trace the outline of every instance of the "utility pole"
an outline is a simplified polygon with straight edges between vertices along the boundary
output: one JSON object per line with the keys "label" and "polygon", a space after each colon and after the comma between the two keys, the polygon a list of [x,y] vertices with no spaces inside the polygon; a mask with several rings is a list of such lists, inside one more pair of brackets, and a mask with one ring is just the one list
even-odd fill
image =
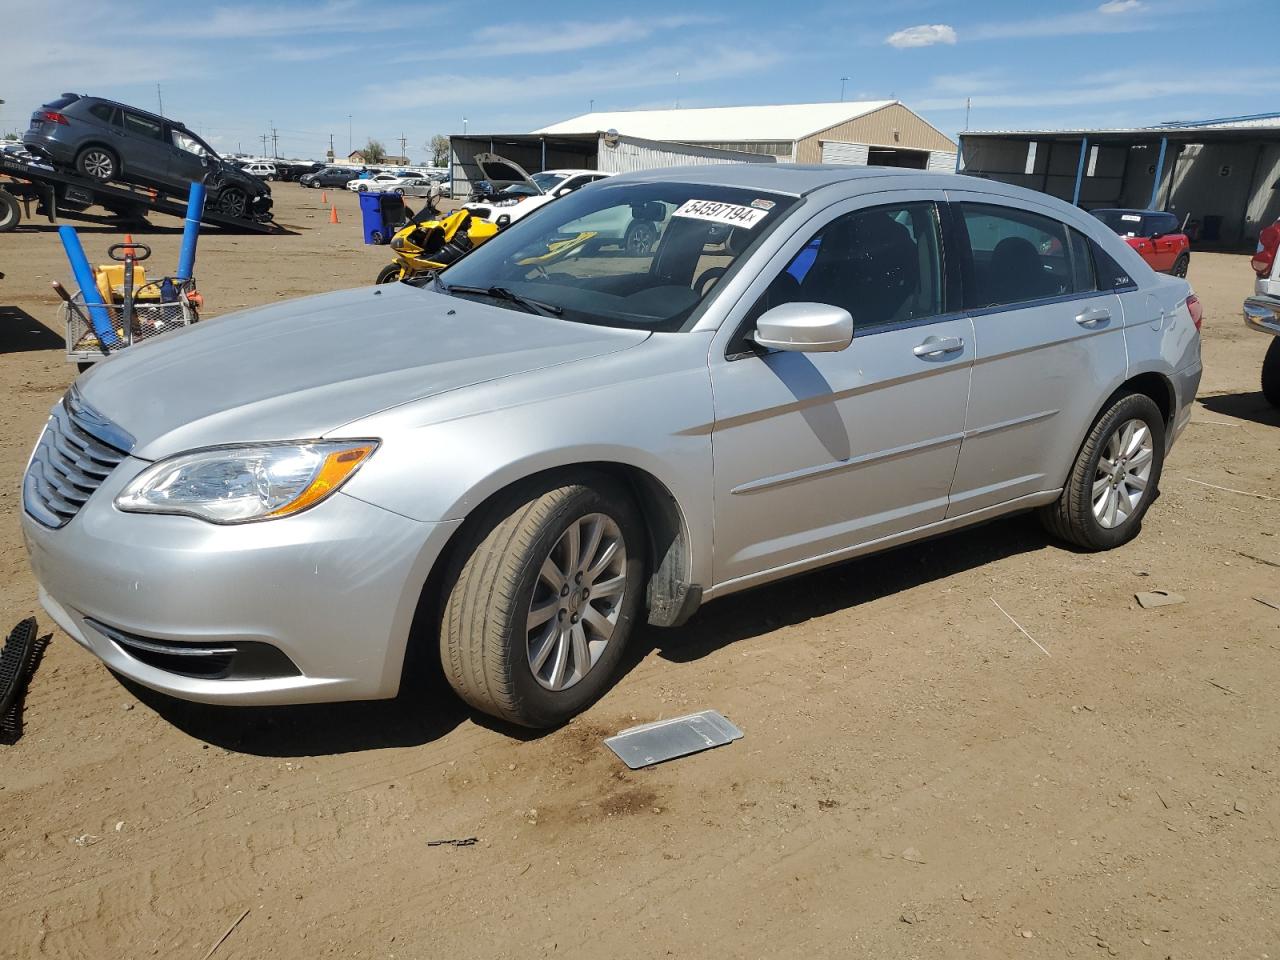
{"label": "utility pole", "polygon": [[401,151],[400,156],[407,160],[407,137],[402,133],[398,140],[401,145]]}
{"label": "utility pole", "polygon": [[843,102],[845,98],[845,83],[852,78],[845,76],[840,77],[841,84],[840,101]]}
{"label": "utility pole", "polygon": [[590,99],[589,102],[589,112],[594,112],[594,99]]}
{"label": "utility pole", "polygon": [[465,138],[467,131],[468,118],[464,116],[462,119],[463,125],[463,132]]}
{"label": "utility pole", "polygon": [[271,131],[272,151],[273,160],[279,157],[278,148],[278,132],[274,125],[274,121],[269,121]]}
{"label": "utility pole", "polygon": [[259,136],[262,141],[262,156],[266,157],[267,143],[270,135],[265,133]]}
{"label": "utility pole", "polygon": [[971,98],[967,97],[966,100],[966,105],[965,124],[964,128],[967,132],[969,128],[970,116],[971,102]]}
{"label": "utility pole", "polygon": [[330,133],[329,136],[329,144],[328,159],[333,160],[335,155],[334,154],[334,134]]}
{"label": "utility pole", "polygon": [[157,97],[159,110],[158,111],[161,116],[164,116],[164,111],[160,83],[156,83],[157,91]]}

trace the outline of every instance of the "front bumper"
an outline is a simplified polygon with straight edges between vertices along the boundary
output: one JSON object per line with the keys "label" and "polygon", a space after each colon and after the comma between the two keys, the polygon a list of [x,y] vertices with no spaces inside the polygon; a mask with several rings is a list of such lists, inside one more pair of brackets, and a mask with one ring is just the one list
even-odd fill
{"label": "front bumper", "polygon": [[1243,307],[1244,319],[1247,326],[1257,331],[1275,336],[1280,336],[1280,299],[1262,296],[1256,296],[1245,299]]}
{"label": "front bumper", "polygon": [[[48,529],[23,512],[22,529],[43,605],[62,629],[116,672],[153,689],[183,699],[222,704],[276,704],[384,698],[396,695],[411,624],[428,573],[458,523],[422,523],[339,493],[313,509],[281,520],[222,527],[191,518],[122,513],[111,503],[121,487],[144,467],[143,462],[127,457],[63,529]],[[146,648],[181,649],[186,645],[198,650],[238,648],[254,652],[259,669],[215,679],[165,667],[185,659],[151,655]],[[265,647],[278,651],[288,669],[276,669],[259,656]]]}

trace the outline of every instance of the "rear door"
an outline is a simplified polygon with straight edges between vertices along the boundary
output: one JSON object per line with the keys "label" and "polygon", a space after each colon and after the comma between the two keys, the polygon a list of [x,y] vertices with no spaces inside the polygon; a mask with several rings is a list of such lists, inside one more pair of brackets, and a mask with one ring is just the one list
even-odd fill
{"label": "rear door", "polygon": [[[941,191],[896,191],[842,201],[814,217],[771,261],[747,293],[740,320],[726,324],[726,337],[713,343],[710,369],[714,396],[715,578],[717,584],[743,581],[810,562],[942,520],[960,447],[973,353],[971,321],[950,307],[937,216]],[[763,311],[785,302],[819,302],[847,308],[854,319],[854,338],[848,349],[830,353],[768,352],[755,349],[743,338]]]}
{"label": "rear door", "polygon": [[965,305],[974,327],[974,369],[962,446],[947,513],[952,518],[1060,488],[1107,385],[1123,379],[1127,362],[1121,301],[1111,290],[1099,290],[1089,240],[1056,217],[1050,209],[982,194],[948,190],[951,247],[957,249],[964,275]]}
{"label": "rear door", "polygon": [[124,155],[121,159],[123,170],[134,178],[141,178],[160,184],[167,183],[171,148],[167,140],[163,123],[149,116],[128,110],[123,110]]}

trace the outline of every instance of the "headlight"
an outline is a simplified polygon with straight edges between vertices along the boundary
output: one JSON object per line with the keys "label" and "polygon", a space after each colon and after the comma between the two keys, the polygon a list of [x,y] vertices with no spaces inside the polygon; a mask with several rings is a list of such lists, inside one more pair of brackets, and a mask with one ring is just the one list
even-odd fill
{"label": "headlight", "polygon": [[169,458],[149,466],[118,495],[114,503],[121,511],[187,515],[218,524],[234,524],[292,515],[320,503],[343,485],[378,446],[377,440],[307,441],[206,449]]}
{"label": "headlight", "polygon": [[392,250],[399,251],[403,250],[405,245],[405,238],[399,234],[395,234],[390,241],[390,246]]}

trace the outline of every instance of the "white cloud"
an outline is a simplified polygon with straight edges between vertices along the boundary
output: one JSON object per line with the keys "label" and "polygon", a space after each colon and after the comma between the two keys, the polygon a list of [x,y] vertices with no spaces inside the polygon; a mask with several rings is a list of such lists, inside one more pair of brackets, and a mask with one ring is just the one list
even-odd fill
{"label": "white cloud", "polygon": [[954,45],[957,41],[957,33],[951,26],[944,24],[914,26],[897,31],[885,39],[885,43],[896,48],[907,48],[924,47],[940,44]]}
{"label": "white cloud", "polygon": [[1099,12],[1108,15],[1113,15],[1126,13],[1136,11],[1143,9],[1145,5],[1139,0],[1108,0],[1097,8]]}

